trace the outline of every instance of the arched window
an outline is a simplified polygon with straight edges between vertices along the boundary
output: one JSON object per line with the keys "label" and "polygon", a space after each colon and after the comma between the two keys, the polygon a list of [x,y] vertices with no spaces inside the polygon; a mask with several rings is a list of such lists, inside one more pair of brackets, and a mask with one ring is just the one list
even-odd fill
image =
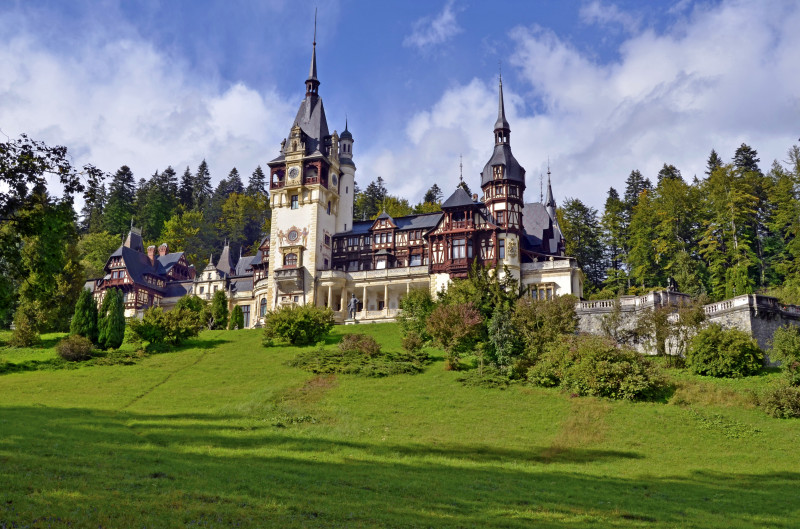
{"label": "arched window", "polygon": [[266,298],[262,298],[260,305],[260,313],[261,317],[265,317],[266,316],[267,308],[267,302]]}
{"label": "arched window", "polygon": [[297,265],[297,254],[293,253],[289,253],[284,256],[284,266],[291,267],[296,267]]}

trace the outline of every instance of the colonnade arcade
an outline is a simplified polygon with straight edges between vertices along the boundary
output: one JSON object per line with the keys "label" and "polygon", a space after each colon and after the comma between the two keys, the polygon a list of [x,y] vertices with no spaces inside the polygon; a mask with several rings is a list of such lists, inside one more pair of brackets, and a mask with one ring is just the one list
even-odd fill
{"label": "colonnade arcade", "polygon": [[342,322],[349,318],[348,311],[348,304],[353,294],[358,300],[358,310],[355,317],[356,321],[382,321],[388,319],[394,320],[400,310],[399,306],[400,300],[404,297],[413,289],[430,289],[430,280],[417,281],[407,280],[402,282],[394,281],[353,283],[341,281],[330,280],[319,282],[316,298],[318,307],[330,307],[335,313],[336,320]]}

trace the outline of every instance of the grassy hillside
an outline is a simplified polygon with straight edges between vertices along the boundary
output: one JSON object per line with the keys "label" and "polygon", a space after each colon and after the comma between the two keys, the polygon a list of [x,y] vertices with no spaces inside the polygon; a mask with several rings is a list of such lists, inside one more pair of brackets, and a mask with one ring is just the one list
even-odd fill
{"label": "grassy hillside", "polygon": [[[514,386],[505,391],[461,386],[439,358],[420,375],[401,375],[378,379],[349,376],[317,376],[286,365],[299,348],[262,348],[258,331],[208,331],[179,351],[150,356],[130,365],[94,365],[64,370],[54,359],[52,335],[40,349],[0,349],[0,361],[36,369],[0,374],[0,527],[605,527],[796,527],[800,516],[797,487],[800,478],[800,421],[771,419],[748,403],[747,392],[773,383],[776,373],[735,381],[717,381],[673,372],[680,386],[670,403],[630,403],[571,397],[554,390]],[[369,331],[387,348],[399,348],[399,333],[395,324],[337,327],[331,344],[344,332]]]}

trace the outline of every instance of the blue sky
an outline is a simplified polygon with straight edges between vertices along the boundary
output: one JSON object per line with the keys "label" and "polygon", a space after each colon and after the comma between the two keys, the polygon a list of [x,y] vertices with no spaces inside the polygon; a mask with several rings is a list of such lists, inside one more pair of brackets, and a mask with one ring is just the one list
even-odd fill
{"label": "blue sky", "polygon": [[800,138],[800,5],[793,1],[531,1],[269,1],[213,2],[191,1],[76,1],[0,1],[0,131],[12,137],[24,132],[50,143],[67,145],[78,163],[91,162],[110,172],[127,163],[139,179],[171,164],[179,170],[208,159],[215,182],[235,166],[245,175],[275,156],[303,96],[310,57],[314,9],[318,8],[317,50],[322,94],[331,128],[342,130],[346,114],[355,139],[354,157],[361,186],[382,175],[391,192],[417,201],[434,180],[447,191],[457,184],[459,156],[463,155],[465,181],[477,189],[479,173],[491,153],[498,67],[501,62],[514,152],[528,172],[528,201],[539,200],[539,179],[550,161],[557,200],[575,196],[600,209],[609,186],[620,188],[633,168],[653,178],[663,162],[675,164],[687,179],[702,173],[708,153],[713,147],[727,160],[742,141],[758,149],[765,170]]}

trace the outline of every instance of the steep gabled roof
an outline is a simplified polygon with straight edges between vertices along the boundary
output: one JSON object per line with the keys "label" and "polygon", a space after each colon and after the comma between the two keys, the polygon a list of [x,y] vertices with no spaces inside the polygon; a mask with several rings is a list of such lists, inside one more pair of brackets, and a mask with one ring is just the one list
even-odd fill
{"label": "steep gabled roof", "polygon": [[459,186],[447,200],[441,205],[442,209],[471,206],[475,206],[476,204],[465,190]]}
{"label": "steep gabled roof", "polygon": [[184,252],[172,252],[174,253],[169,253],[163,256],[159,255],[155,257],[158,264],[158,273],[164,275],[168,274],[171,269],[179,262],[181,258],[184,254]]}
{"label": "steep gabled roof", "polygon": [[491,182],[494,178],[492,167],[500,165],[504,167],[504,174],[503,179],[525,183],[525,171],[511,152],[510,144],[505,144],[496,144],[492,156],[485,166],[481,174],[481,186]]}

